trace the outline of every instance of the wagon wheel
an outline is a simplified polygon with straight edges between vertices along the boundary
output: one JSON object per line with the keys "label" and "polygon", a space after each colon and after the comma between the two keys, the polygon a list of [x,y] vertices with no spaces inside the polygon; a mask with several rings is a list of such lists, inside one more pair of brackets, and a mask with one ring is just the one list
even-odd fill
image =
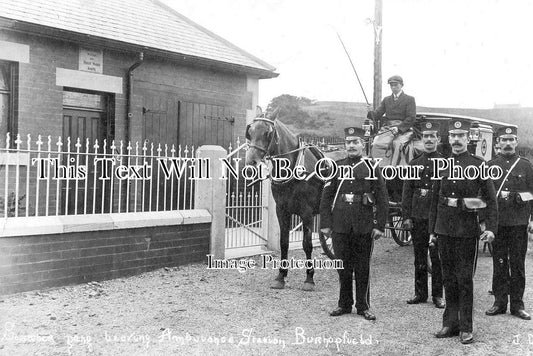
{"label": "wagon wheel", "polygon": [[325,254],[332,260],[336,258],[334,252],[333,247],[331,233],[329,237],[325,235],[320,231],[319,232],[319,237],[320,243]]}
{"label": "wagon wheel", "polygon": [[403,221],[403,217],[400,215],[389,215],[388,220],[388,224],[387,229],[389,229],[394,240],[399,246],[409,246],[412,242],[412,237],[410,231],[402,227]]}

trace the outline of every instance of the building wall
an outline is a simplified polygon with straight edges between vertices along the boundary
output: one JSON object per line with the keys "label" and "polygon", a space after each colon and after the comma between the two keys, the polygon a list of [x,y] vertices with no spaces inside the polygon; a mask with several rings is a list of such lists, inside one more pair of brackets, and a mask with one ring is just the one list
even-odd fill
{"label": "building wall", "polygon": [[[210,68],[198,68],[184,65],[161,58],[145,55],[145,61],[134,71],[134,95],[133,99],[134,111],[131,123],[131,141],[143,141],[143,99],[145,94],[163,98],[170,96],[183,101],[211,105],[218,105],[226,107],[232,112],[235,118],[234,128],[235,136],[243,136],[246,123],[246,111],[255,109],[253,102],[254,92],[247,89],[256,87],[249,84],[246,75],[223,72]],[[56,68],[78,70],[79,48],[85,45],[8,31],[0,31],[0,40],[28,45],[30,49],[29,63],[20,63],[19,68],[18,126],[20,135],[35,134],[58,136],[62,128],[62,93],[63,87],[56,85]],[[127,70],[138,59],[138,53],[133,52],[127,53],[103,48],[103,75],[122,78],[122,93],[114,93],[115,139],[125,139],[126,116]]]}
{"label": "building wall", "polygon": [[195,262],[204,262],[209,251],[210,223],[201,223],[197,224],[149,227],[143,228],[78,232],[43,235],[0,237],[0,295],[98,280],[103,280],[136,274],[163,267],[170,267]]}

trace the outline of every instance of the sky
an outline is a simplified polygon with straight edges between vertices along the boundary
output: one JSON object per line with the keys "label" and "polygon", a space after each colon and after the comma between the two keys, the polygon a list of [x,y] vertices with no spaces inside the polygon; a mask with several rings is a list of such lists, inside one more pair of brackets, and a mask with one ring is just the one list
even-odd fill
{"label": "sky", "polygon": [[[404,92],[415,97],[418,106],[491,109],[496,105],[519,105],[533,108],[533,95],[529,92],[528,84],[533,84],[533,47],[531,43],[533,32],[533,0],[383,0],[382,57],[383,95],[391,95],[385,79],[397,74],[404,78]],[[161,0],[183,15],[275,67],[279,77],[260,81],[259,92],[259,104],[265,108],[272,98],[282,94],[289,94],[321,101],[365,102],[365,98],[337,35],[339,33],[348,50],[369,101],[373,99],[373,77],[374,29],[371,21],[374,17],[374,0]]]}

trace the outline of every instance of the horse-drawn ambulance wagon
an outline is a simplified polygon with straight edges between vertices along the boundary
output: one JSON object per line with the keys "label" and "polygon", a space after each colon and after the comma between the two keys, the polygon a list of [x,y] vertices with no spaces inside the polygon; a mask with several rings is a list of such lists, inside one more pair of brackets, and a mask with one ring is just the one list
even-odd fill
{"label": "horse-drawn ambulance wagon", "polygon": [[[303,227],[303,246],[307,258],[311,260],[313,214],[318,214],[321,192],[324,181],[318,178],[313,164],[325,157],[317,146],[304,144],[276,118],[257,117],[245,130],[249,148],[246,154],[246,165],[254,165],[269,159],[285,160],[288,167],[296,168],[302,162],[310,162],[305,170],[299,172],[299,178],[292,178],[279,181],[272,180],[272,188],[280,230],[281,259],[287,259],[288,251],[289,233],[292,215],[301,216]],[[489,161],[493,156],[494,133],[506,123],[479,118],[459,115],[432,113],[418,113],[414,132],[428,121],[441,121],[440,142],[438,149],[444,156],[449,156],[451,149],[448,140],[447,126],[450,120],[461,119],[470,121],[469,151]],[[401,192],[404,180],[398,177],[387,181],[387,188],[389,192],[389,210],[387,232],[401,246],[411,244],[411,233],[403,227],[403,217],[401,205]],[[319,233],[320,243],[326,255],[331,258],[335,257],[330,237]],[[365,141],[368,146],[379,128],[373,128],[366,121],[363,127],[365,134]],[[279,274],[272,288],[283,288],[288,269],[280,268]],[[313,276],[314,272],[313,268],[307,268],[304,289],[311,290],[314,286]]]}
{"label": "horse-drawn ambulance wagon", "polygon": [[[469,140],[468,151],[482,158],[487,161],[491,160],[495,155],[494,146],[496,143],[496,138],[495,134],[500,127],[511,125],[506,123],[482,118],[460,115],[441,113],[417,113],[417,121],[413,131],[419,132],[421,127],[427,122],[432,121],[440,121],[440,126],[439,135],[441,139],[437,149],[441,153],[447,158],[451,153],[451,147],[448,140],[448,132],[447,130],[449,121],[455,119],[461,119],[468,120],[471,124],[469,135]],[[401,203],[401,194],[403,183],[402,179],[397,178],[395,179],[387,180],[387,184],[389,195],[389,213],[386,233],[400,246],[408,246],[411,242],[411,232],[403,227],[403,217]],[[324,251],[330,258],[334,258],[334,252],[331,250],[332,246],[330,239],[326,236],[320,235],[321,244]],[[365,141],[368,146],[379,128],[370,127],[368,121],[362,126],[366,130]],[[412,142],[411,145],[416,146],[416,142]],[[369,146],[367,153],[371,151]]]}

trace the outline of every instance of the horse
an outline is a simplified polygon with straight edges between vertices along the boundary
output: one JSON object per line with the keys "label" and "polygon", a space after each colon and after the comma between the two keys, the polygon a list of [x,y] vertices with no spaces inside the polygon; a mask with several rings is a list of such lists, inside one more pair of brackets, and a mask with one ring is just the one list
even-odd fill
{"label": "horse", "polygon": [[[286,260],[288,256],[289,240],[289,233],[292,213],[301,217],[303,228],[303,249],[306,255],[306,259],[310,260],[312,256],[312,233],[313,215],[319,213],[320,199],[323,186],[323,181],[312,174],[308,179],[299,180],[294,178],[281,181],[272,180],[271,189],[276,205],[276,213],[280,229],[280,239],[281,259]],[[314,163],[325,156],[318,148],[311,146],[300,146],[300,141],[278,118],[277,113],[273,119],[268,118],[263,115],[256,118],[246,128],[246,138],[248,142],[248,148],[246,152],[245,164],[254,166],[270,158],[285,158],[289,160],[291,170],[295,167],[298,160],[302,160],[302,154],[305,154],[306,168],[310,172],[309,166],[314,168]],[[288,270],[280,267],[278,274],[270,288],[279,289],[284,289]],[[313,291],[315,286],[314,279],[314,268],[306,268],[306,277],[302,289],[306,291]]]}

